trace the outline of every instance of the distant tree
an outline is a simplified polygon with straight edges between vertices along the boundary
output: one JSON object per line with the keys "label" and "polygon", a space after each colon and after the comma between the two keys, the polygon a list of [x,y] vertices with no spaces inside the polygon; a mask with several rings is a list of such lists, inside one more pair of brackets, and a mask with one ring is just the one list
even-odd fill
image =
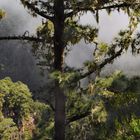
{"label": "distant tree", "polygon": [[[16,36],[0,37],[1,40],[8,39],[21,39],[36,42],[33,49],[35,54],[39,59],[40,65],[42,65],[50,70],[55,72],[52,73],[52,77],[55,78],[55,87],[53,91],[55,98],[55,105],[54,109],[55,113],[55,140],[65,140],[65,126],[73,122],[83,118],[91,114],[92,109],[91,99],[94,98],[93,94],[95,93],[94,88],[95,79],[90,79],[89,84],[85,90],[79,86],[80,81],[94,73],[98,75],[103,67],[109,63],[111,63],[114,59],[122,54],[126,50],[130,47],[132,48],[132,53],[139,53],[139,34],[134,37],[132,36],[136,28],[139,21],[139,13],[140,1],[129,0],[104,0],[106,1],[98,0],[95,1],[91,0],[68,0],[70,1],[62,0],[49,0],[45,1],[41,0],[20,0],[26,8],[27,7],[32,15],[35,16],[39,15],[43,18],[42,25],[37,32],[37,36],[29,36],[27,32],[24,33],[23,36]],[[99,11],[105,9],[109,13],[116,9],[118,10],[123,10],[129,15],[130,19],[130,23],[128,29],[120,32],[119,36],[115,39],[113,43],[109,45],[98,41],[97,37],[98,31],[96,28],[89,25],[81,25],[79,22],[81,16],[87,12],[91,12],[95,17],[97,22],[99,22]],[[75,69],[71,69],[68,67],[64,67],[64,57],[69,46],[76,44],[81,41],[82,39],[87,43],[94,44],[95,48],[93,54],[93,61],[86,62],[84,67],[79,70]],[[72,105],[75,111],[69,112]],[[105,85],[100,84],[104,87],[107,85],[103,82]],[[66,111],[66,101],[68,107]],[[72,99],[72,103],[68,102]],[[67,119],[65,112],[67,111]],[[80,104],[86,104],[83,106]],[[102,88],[99,86],[100,90]],[[75,101],[77,105],[74,104]],[[70,92],[71,94],[69,98]],[[86,93],[93,93],[89,94]]]}
{"label": "distant tree", "polygon": [[[14,137],[24,137],[22,136],[26,133],[24,132],[29,130],[26,129],[26,125],[27,121],[29,123],[32,117],[32,119],[33,119],[32,106],[31,106],[33,102],[31,94],[27,86],[20,82],[18,82],[14,83],[10,78],[6,78],[2,80],[0,80],[0,139],[4,140],[9,139],[14,139]],[[33,129],[34,123],[34,121],[31,125],[30,123],[31,130]],[[31,134],[33,133],[29,133],[27,134]],[[23,131],[21,130],[24,129]],[[27,138],[26,135],[25,137]],[[21,132],[21,136],[20,134]]]}
{"label": "distant tree", "polygon": [[[26,85],[21,82],[13,82],[10,78],[6,77],[5,79],[0,80],[0,138],[1,140],[18,139],[16,140],[23,139],[29,139],[33,137],[34,131],[37,131],[38,125],[39,125],[43,122],[44,124],[43,120],[49,120],[51,116],[50,112],[51,110],[49,106],[39,102],[32,99],[32,97],[31,93]],[[43,119],[43,116],[45,116],[45,119]]]}

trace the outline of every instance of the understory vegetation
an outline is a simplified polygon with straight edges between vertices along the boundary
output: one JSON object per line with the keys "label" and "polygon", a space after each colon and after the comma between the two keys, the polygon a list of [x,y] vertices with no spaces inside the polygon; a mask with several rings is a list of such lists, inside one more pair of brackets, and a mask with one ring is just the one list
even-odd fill
{"label": "understory vegetation", "polygon": [[[140,107],[139,109],[140,101],[140,90],[139,86],[140,82],[140,77],[136,76],[131,78],[127,78],[126,76],[121,74],[120,72],[117,72],[112,75],[105,78],[96,78],[94,82],[87,89],[83,89],[77,93],[74,89],[67,90],[67,96],[69,96],[69,100],[67,102],[67,111],[68,117],[66,131],[66,139],[71,140],[75,139],[76,140],[80,139],[85,140],[91,140],[93,137],[97,140],[134,140],[140,138]],[[32,95],[29,90],[27,86],[21,82],[13,82],[10,78],[6,78],[0,81],[0,98],[1,102],[0,107],[0,139],[5,140],[13,139],[17,139],[17,140],[21,138],[26,140],[33,139],[38,140],[53,139],[54,133],[54,119],[53,117],[54,113],[52,108],[48,104],[33,100]],[[71,121],[69,124],[69,116],[73,116],[73,120],[75,114],[79,114],[79,118],[77,118],[77,121]]]}

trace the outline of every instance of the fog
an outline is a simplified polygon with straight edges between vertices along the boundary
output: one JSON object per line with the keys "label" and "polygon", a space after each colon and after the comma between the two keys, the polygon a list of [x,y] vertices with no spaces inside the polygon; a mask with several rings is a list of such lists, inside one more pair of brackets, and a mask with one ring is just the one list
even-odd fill
{"label": "fog", "polygon": [[[9,76],[15,81],[21,80],[22,81],[29,85],[29,87],[33,89],[39,87],[39,82],[44,83],[44,77],[40,76],[40,71],[35,64],[35,60],[31,53],[29,49],[31,45],[22,43],[17,41],[0,41],[0,65],[1,63],[3,68],[0,72],[0,78],[4,78],[5,76]],[[34,18],[29,14],[27,9],[26,9],[21,5],[19,0],[0,0],[0,8],[6,11],[6,17],[0,21],[0,35],[4,36],[5,35],[21,34],[22,35],[25,31],[29,31],[31,35],[35,33],[35,29],[40,25],[41,21],[41,17]],[[82,16],[80,22],[83,24],[90,24],[99,27],[99,40],[109,43],[117,34],[121,29],[125,29],[127,27],[129,20],[127,15],[123,13],[113,12],[110,16],[103,10],[100,14],[100,20],[99,24],[97,24],[94,17],[89,13],[86,15]],[[139,69],[140,67],[140,56],[133,56],[128,52],[120,57],[116,59],[113,64],[109,64],[103,69],[103,73],[107,73],[108,74],[112,72],[117,69],[118,70],[122,70],[125,74],[130,75],[140,75]],[[66,61],[67,64],[73,67],[81,67],[84,61],[92,59],[92,51],[94,48],[94,46],[90,44],[88,45],[83,42],[78,43],[80,44],[75,45],[69,55],[67,56]]]}
{"label": "fog", "polygon": [[[113,40],[118,34],[120,30],[122,30],[127,29],[129,22],[129,17],[123,12],[113,11],[109,16],[106,11],[103,10],[103,11],[99,13],[99,24],[96,23],[95,18],[91,13],[88,13],[82,17],[81,18],[81,23],[84,24],[88,24],[97,26],[99,29],[99,41],[102,42],[111,43]],[[102,70],[102,74],[105,75],[107,75],[115,71],[116,70],[120,70],[125,74],[128,76],[140,75],[140,56],[138,55],[135,56],[130,53],[130,51],[127,51],[122,55],[114,60],[113,64],[109,64],[105,66]],[[93,58],[92,51],[94,49],[94,45],[88,44],[90,45],[85,44],[84,42],[80,42],[80,43],[73,47],[73,49],[72,53],[68,56],[66,60],[67,60],[68,64],[74,67],[79,67],[83,66],[83,62],[86,60],[90,60]]]}
{"label": "fog", "polygon": [[[0,74],[0,78],[4,78],[4,77],[8,76],[12,78],[12,80],[17,81],[19,80],[27,84],[30,88],[31,89],[35,89],[39,87],[40,83],[44,83],[44,78],[40,76],[40,71],[37,67],[35,63],[35,59],[34,58],[30,52],[31,44],[28,44],[22,41],[7,41],[3,40],[5,41],[0,41],[0,63],[1,67]],[[23,35],[25,31],[29,31],[31,35],[35,33],[36,29],[40,24],[41,19],[39,17],[37,18],[33,18],[24,8],[20,3],[19,1],[15,0],[10,1],[8,0],[0,0],[0,9],[2,9],[6,12],[6,16],[0,21],[0,35],[2,36],[13,35],[17,34],[18,35]]]}

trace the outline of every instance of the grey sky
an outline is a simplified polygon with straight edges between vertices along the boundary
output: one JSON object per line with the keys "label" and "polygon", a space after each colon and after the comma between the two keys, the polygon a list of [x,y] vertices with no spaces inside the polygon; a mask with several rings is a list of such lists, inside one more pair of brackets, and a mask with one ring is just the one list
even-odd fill
{"label": "grey sky", "polygon": [[[82,16],[80,20],[81,20],[81,24],[88,24],[99,27],[99,38],[98,38],[100,42],[105,42],[110,43],[113,39],[113,38],[117,36],[118,32],[122,29],[125,29],[128,25],[128,16],[122,12],[121,13],[115,12],[114,12],[109,16],[106,11],[103,11],[99,13],[99,24],[97,24],[95,18],[90,12],[86,15]],[[74,47],[72,53],[68,56],[67,60],[66,58],[68,64],[75,67],[79,67],[82,66],[82,65],[85,60],[89,60],[92,59],[92,51],[94,48],[94,46],[92,45],[87,45],[82,42],[83,43],[80,43]],[[83,51],[78,51],[81,50]]]}
{"label": "grey sky", "polygon": [[[0,8],[4,10],[5,10],[6,14],[6,16],[3,20],[3,23],[6,19],[7,21],[12,18],[14,19],[12,20],[16,20],[15,24],[11,25],[14,27],[12,28],[17,28],[16,30],[20,33],[25,33],[23,32],[27,30],[30,31],[32,33],[34,33],[37,26],[38,27],[40,24],[41,19],[39,16],[38,18],[34,17],[34,18],[29,14],[27,9],[25,10],[23,6],[20,2],[20,0],[0,0]],[[18,23],[20,24],[17,24]]]}

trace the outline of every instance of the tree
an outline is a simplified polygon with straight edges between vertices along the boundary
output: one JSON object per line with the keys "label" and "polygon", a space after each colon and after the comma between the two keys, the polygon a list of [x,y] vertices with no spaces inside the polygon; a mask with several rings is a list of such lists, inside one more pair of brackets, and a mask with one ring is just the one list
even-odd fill
{"label": "tree", "polygon": [[[139,33],[134,39],[132,35],[138,23],[139,19],[138,17],[139,13],[139,8],[140,4],[139,0],[135,1],[131,0],[128,1],[124,0],[119,1],[107,0],[103,1],[99,0],[95,1],[89,0],[80,0],[82,1],[74,0],[67,1],[65,0],[49,0],[45,1],[37,0],[21,0],[24,6],[28,8],[31,14],[34,16],[38,15],[42,17],[44,21],[42,26],[37,32],[37,36],[29,36],[25,33],[21,36],[16,36],[0,37],[1,40],[8,39],[20,39],[37,42],[34,45],[34,52],[38,57],[41,63],[50,70],[57,71],[52,74],[55,79],[55,91],[54,89],[55,97],[55,108],[54,106],[55,114],[55,140],[65,140],[65,126],[71,122],[78,120],[90,114],[91,112],[91,105],[87,106],[87,109],[77,114],[75,114],[66,118],[65,110],[66,100],[67,94],[66,93],[68,85],[72,88],[74,85],[74,88],[81,92],[81,88],[77,88],[80,80],[85,78],[94,73],[99,74],[101,69],[107,64],[112,62],[115,58],[119,56],[126,50],[131,46],[133,54],[139,52],[138,44],[139,46]],[[124,10],[129,14],[130,18],[130,24],[128,30],[120,32],[119,37],[115,39],[113,43],[109,45],[104,43],[98,42],[97,37],[97,29],[88,25],[86,26],[80,25],[79,20],[80,16],[89,11],[96,17],[97,22],[99,22],[99,17],[98,12],[104,8],[109,13],[115,9],[120,10]],[[85,63],[85,67],[79,70],[73,70],[68,67],[64,67],[64,58],[66,49],[69,45],[73,45],[83,40],[88,43],[94,43],[95,47],[93,54],[94,56],[93,61]],[[89,84],[92,85],[92,83]]]}
{"label": "tree", "polygon": [[[67,132],[66,138],[70,140],[74,139],[76,140],[80,139],[85,140],[95,139],[100,140],[118,140],[129,139],[134,140],[139,138],[140,134],[139,113],[140,111],[139,106],[140,102],[139,97],[139,77],[129,78],[128,78],[119,72],[115,73],[111,76],[104,78],[100,78],[96,79],[94,83],[91,85],[94,92],[89,94],[94,94],[93,98],[92,99],[92,109],[91,114],[74,122],[69,125]],[[85,104],[79,104],[80,108],[84,108]],[[79,105],[77,103],[79,101],[77,101],[73,102],[77,105]],[[131,83],[135,83],[135,86],[131,84]],[[78,96],[76,96],[78,100],[79,100]],[[82,101],[83,102],[80,98],[80,102],[81,103]],[[75,108],[78,107],[76,105]],[[72,111],[71,114],[73,113]]]}
{"label": "tree", "polygon": [[[27,130],[26,125],[26,124],[30,122],[31,118],[32,120],[33,118],[32,104],[34,103],[31,97],[32,97],[30,92],[27,86],[20,82],[18,82],[14,83],[10,78],[6,78],[2,80],[0,80],[0,139],[12,139],[16,138],[23,137],[26,139],[30,137],[31,137],[32,133],[29,131],[34,129],[34,123],[30,124],[30,130]],[[24,129],[23,131],[21,130]],[[26,136],[25,134],[26,132]]]}
{"label": "tree", "polygon": [[[32,99],[32,97],[31,93],[26,85],[21,82],[13,82],[9,77],[5,77],[7,78],[0,80],[0,139],[4,140],[15,139],[19,140],[20,139],[28,139],[32,138],[34,133],[33,133],[35,129],[38,129],[36,127],[42,123],[45,124],[44,121],[43,116],[45,116],[45,120],[49,120],[49,119],[51,115],[51,110],[49,106],[39,102]],[[49,125],[49,124],[50,123],[46,124]]]}

